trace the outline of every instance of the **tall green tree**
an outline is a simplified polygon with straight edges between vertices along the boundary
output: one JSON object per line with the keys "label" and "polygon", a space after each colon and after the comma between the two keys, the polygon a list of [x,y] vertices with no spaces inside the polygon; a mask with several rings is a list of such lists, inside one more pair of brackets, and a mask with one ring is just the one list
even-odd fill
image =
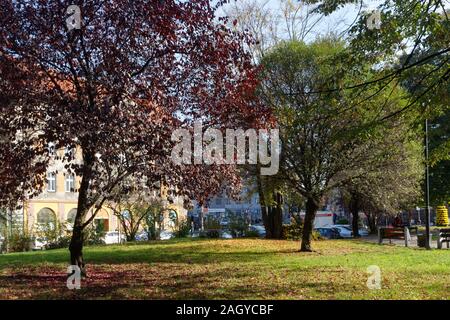
{"label": "tall green tree", "polygon": [[413,209],[421,199],[422,193],[421,185],[423,178],[423,160],[422,137],[419,130],[411,130],[410,124],[411,120],[398,123],[391,128],[386,128],[384,135],[379,138],[376,152],[379,156],[378,160],[362,170],[366,173],[356,177],[352,177],[342,185],[342,189],[347,196],[347,203],[352,216],[352,228],[354,237],[359,237],[360,212],[364,212],[369,222],[369,227],[372,233],[376,232],[377,218],[380,213],[393,215],[404,209]]}
{"label": "tall green tree", "polygon": [[448,205],[450,202],[450,150],[450,124],[450,109],[447,113],[433,120],[431,124],[430,135],[430,143],[432,158],[430,172],[430,189],[431,205],[435,206],[440,205]]}
{"label": "tall green tree", "polygon": [[381,155],[376,152],[378,137],[383,135],[385,129],[377,120],[388,112],[400,108],[403,102],[398,91],[393,88],[389,100],[383,103],[378,99],[373,99],[362,105],[357,103],[355,98],[344,90],[328,90],[336,86],[344,87],[356,79],[362,81],[370,75],[370,68],[364,65],[348,65],[345,55],[345,44],[331,37],[318,40],[310,45],[295,41],[283,43],[263,58],[263,79],[261,93],[265,102],[274,108],[276,113],[282,142],[281,173],[287,183],[305,198],[306,211],[301,246],[301,251],[311,251],[311,236],[316,213],[328,192],[348,181],[349,177],[356,177],[366,174],[372,163],[376,163]]}
{"label": "tall green tree", "polygon": [[[448,93],[450,89],[450,18],[448,2],[441,0],[384,0],[378,7],[380,14],[380,23],[379,28],[370,28],[367,23],[373,13],[359,9],[358,17],[348,30],[348,40],[350,44],[347,48],[349,60],[357,64],[363,62],[372,66],[373,76],[365,81],[357,79],[343,88],[336,87],[331,90],[346,90],[367,100],[372,98],[372,87],[378,87],[377,94],[386,94],[392,86],[404,86],[405,82],[409,82],[408,88],[411,94],[407,94],[408,102],[402,108],[385,115],[391,117],[408,111],[421,112],[430,119],[449,107]],[[361,8],[370,1],[358,0],[309,0],[308,3],[317,5],[316,10],[327,15],[332,13],[347,5],[354,4]]]}

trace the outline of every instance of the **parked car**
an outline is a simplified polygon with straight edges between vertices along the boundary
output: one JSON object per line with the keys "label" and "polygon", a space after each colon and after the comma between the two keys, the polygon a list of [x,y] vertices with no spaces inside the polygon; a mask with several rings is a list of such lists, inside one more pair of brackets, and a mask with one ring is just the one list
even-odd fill
{"label": "parked car", "polygon": [[259,237],[265,237],[266,235],[266,231],[264,226],[260,225],[252,225],[249,227],[249,231],[256,232],[258,233]]}
{"label": "parked car", "polygon": [[42,237],[39,237],[35,238],[33,243],[32,246],[32,250],[45,250],[48,243],[48,240],[46,238]]}
{"label": "parked car", "polygon": [[115,244],[122,243],[126,242],[126,236],[122,233],[117,232],[119,231],[112,231],[110,232],[106,232],[104,239],[105,244]]}
{"label": "parked car", "polygon": [[160,236],[160,240],[168,240],[172,238],[173,236],[173,232],[168,231],[164,230],[162,232],[161,230]]}
{"label": "parked car", "polygon": [[[365,237],[365,236],[369,236],[369,232],[367,228],[361,227],[363,228],[359,228],[359,235]],[[351,225],[344,225],[338,224],[333,226],[338,227],[342,227],[346,229],[351,231],[353,236],[353,229]]]}
{"label": "parked car", "polygon": [[358,231],[360,236],[364,237],[369,236],[369,230],[366,228],[360,228]]}
{"label": "parked car", "polygon": [[224,218],[220,221],[220,225],[223,226],[228,226],[229,224],[229,220],[228,218]]}
{"label": "parked car", "polygon": [[316,228],[315,230],[320,233],[321,236],[327,239],[338,239],[342,238],[338,229],[337,228],[329,227],[322,227],[320,228]]}
{"label": "parked car", "polygon": [[228,239],[232,239],[233,237],[231,233],[227,231],[223,230],[220,233],[220,238]]}
{"label": "parked car", "polygon": [[334,225],[330,227],[337,229],[337,230],[339,233],[340,237],[345,238],[351,238],[353,237],[353,233],[351,228],[349,226],[343,225]]}
{"label": "parked car", "polygon": [[137,233],[135,237],[135,240],[138,241],[148,241],[148,233],[146,231],[142,231],[138,233]]}
{"label": "parked car", "polygon": [[[146,231],[142,231],[138,233],[137,233],[135,237],[135,240],[138,241],[148,241],[148,234]],[[172,238],[173,236],[173,232],[172,232],[164,230],[160,232],[160,240],[167,240]]]}

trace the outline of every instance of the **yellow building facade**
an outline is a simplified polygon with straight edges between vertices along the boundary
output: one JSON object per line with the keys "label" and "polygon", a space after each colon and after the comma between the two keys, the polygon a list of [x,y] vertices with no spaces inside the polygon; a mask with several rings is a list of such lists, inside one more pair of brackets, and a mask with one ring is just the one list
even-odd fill
{"label": "yellow building facade", "polygon": [[[76,215],[78,195],[78,188],[82,178],[69,173],[64,167],[64,163],[60,160],[63,152],[68,152],[65,150],[59,150],[55,152],[55,159],[50,164],[47,172],[46,183],[40,195],[31,199],[24,203],[23,216],[24,229],[32,233],[36,231],[39,224],[51,221],[72,224]],[[102,222],[102,225],[105,232],[114,231],[120,231],[121,228],[119,219],[114,215],[113,210],[108,207],[108,205],[104,205],[94,218],[94,223]],[[162,201],[166,203],[163,214],[164,218],[163,223],[164,229],[170,230],[174,227],[170,220],[170,213],[176,212],[178,220],[186,219],[187,211],[183,206],[181,199],[177,198],[170,202]],[[161,188],[158,196],[167,201],[167,194],[168,188]],[[81,150],[76,150],[76,154],[75,159],[81,159]]]}

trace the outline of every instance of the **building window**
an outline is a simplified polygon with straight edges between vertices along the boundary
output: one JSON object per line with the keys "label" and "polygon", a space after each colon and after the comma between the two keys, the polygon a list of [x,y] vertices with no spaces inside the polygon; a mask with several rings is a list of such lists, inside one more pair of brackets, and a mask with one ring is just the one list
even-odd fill
{"label": "building window", "polygon": [[75,180],[74,175],[70,174],[66,176],[65,183],[65,192],[74,192],[74,182]]}
{"label": "building window", "polygon": [[75,209],[71,209],[68,213],[67,216],[67,220],[66,220],[68,224],[72,229],[75,221],[75,220],[77,212],[77,209],[73,208]]}
{"label": "building window", "polygon": [[50,230],[54,230],[56,227],[56,215],[54,211],[48,208],[42,208],[37,214],[37,221],[38,225],[39,225],[46,228],[50,228]]}
{"label": "building window", "polygon": [[47,191],[50,192],[56,192],[56,177],[55,173],[48,173],[47,176]]}
{"label": "building window", "polygon": [[51,142],[49,143],[48,144],[48,152],[50,157],[54,157],[56,154],[55,144]]}
{"label": "building window", "polygon": [[64,157],[68,158],[70,160],[74,157],[75,153],[75,149],[68,146],[66,148],[65,146],[64,153]]}

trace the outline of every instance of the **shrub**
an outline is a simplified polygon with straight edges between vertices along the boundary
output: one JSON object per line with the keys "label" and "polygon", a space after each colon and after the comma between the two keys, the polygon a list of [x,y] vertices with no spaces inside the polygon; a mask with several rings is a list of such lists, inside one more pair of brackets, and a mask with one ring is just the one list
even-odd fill
{"label": "shrub", "polygon": [[70,234],[66,234],[59,237],[59,238],[47,243],[46,248],[46,249],[50,249],[67,248],[69,247],[71,239],[71,235]]}
{"label": "shrub", "polygon": [[[303,230],[303,223],[302,219],[298,216],[293,216],[291,219],[291,224],[287,225],[286,224],[282,226],[282,238],[288,240],[299,240],[302,238]],[[313,230],[312,235],[312,240],[321,240],[323,239],[320,234],[320,233],[315,230]]]}
{"label": "shrub", "polygon": [[221,229],[221,226],[219,220],[213,217],[207,217],[207,218],[204,225],[204,229]]}
{"label": "shrub", "polygon": [[300,240],[302,235],[303,227],[303,223],[302,219],[298,216],[292,216],[291,219],[291,223],[287,225],[286,224],[282,226],[282,237],[283,239],[292,240]]}
{"label": "shrub", "polygon": [[207,229],[209,230],[202,231],[200,232],[199,237],[202,238],[220,238],[220,230],[216,229]]}
{"label": "shrub", "polygon": [[248,238],[259,238],[259,233],[257,231],[253,230],[254,231],[248,230],[246,231],[244,236]]}
{"label": "shrub", "polygon": [[68,223],[57,222],[55,225],[53,222],[48,222],[50,223],[38,224],[36,233],[41,241],[45,242],[45,249],[51,249],[66,248],[69,246],[71,238],[71,232],[68,227]]}
{"label": "shrub", "polygon": [[87,245],[94,245],[105,244],[104,239],[105,233],[101,224],[96,224],[98,225],[90,225],[92,226],[86,228],[84,234],[84,243]]}
{"label": "shrub", "polygon": [[174,232],[174,236],[177,238],[183,238],[187,237],[190,233],[191,229],[191,225],[188,220],[184,220],[177,224],[175,231]]}
{"label": "shrub", "polygon": [[314,230],[313,229],[312,236],[312,240],[326,240],[326,238],[322,237],[320,233],[318,231]]}
{"label": "shrub", "polygon": [[220,230],[214,229],[210,229],[206,231],[206,234],[207,238],[220,238]]}
{"label": "shrub", "polygon": [[242,215],[235,214],[230,212],[229,217],[230,221],[228,227],[229,230],[233,238],[241,237],[245,236],[247,231],[248,231],[248,225]]}
{"label": "shrub", "polygon": [[9,236],[7,242],[5,239],[5,247],[7,247],[9,252],[19,252],[30,251],[32,248],[32,244],[34,240],[34,238],[31,234],[27,234],[21,231],[17,230],[16,230]]}
{"label": "shrub", "polygon": [[348,219],[344,218],[340,218],[340,219],[336,221],[336,224],[341,225],[348,225],[349,223]]}

